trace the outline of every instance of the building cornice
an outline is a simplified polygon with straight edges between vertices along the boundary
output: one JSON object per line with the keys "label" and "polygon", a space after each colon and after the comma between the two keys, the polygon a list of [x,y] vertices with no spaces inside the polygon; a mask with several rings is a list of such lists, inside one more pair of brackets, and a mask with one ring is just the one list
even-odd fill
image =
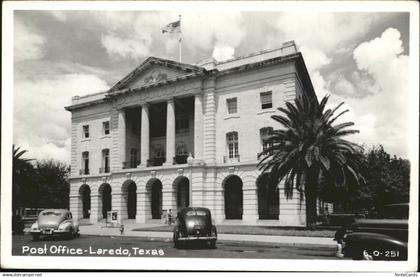
{"label": "building cornice", "polygon": [[[295,53],[264,60],[235,67],[220,71],[216,69],[206,70],[197,66],[186,64],[182,64],[174,61],[161,59],[154,57],[148,58],[144,63],[134,70],[121,81],[107,92],[102,99],[98,99],[64,107],[66,110],[71,111],[81,108],[108,102],[113,99],[117,100],[124,95],[128,95],[134,93],[138,93],[149,90],[159,88],[166,88],[172,85],[199,78],[202,80],[207,80],[211,78],[216,78],[231,74],[235,74],[252,70],[258,68],[284,63],[290,62],[295,64],[301,80],[304,86],[304,91],[310,94],[310,97],[316,99],[316,97],[312,83],[301,53],[297,52]],[[127,88],[118,90],[118,87],[121,87],[128,83],[143,70],[152,64],[156,64],[176,68],[180,67],[184,70],[190,71],[191,73],[162,81],[133,88]]]}

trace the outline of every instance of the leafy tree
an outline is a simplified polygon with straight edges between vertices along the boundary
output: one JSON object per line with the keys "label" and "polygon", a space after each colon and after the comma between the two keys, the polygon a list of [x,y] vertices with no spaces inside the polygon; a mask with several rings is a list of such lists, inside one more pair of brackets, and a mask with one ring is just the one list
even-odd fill
{"label": "leafy tree", "polygon": [[13,214],[16,213],[17,209],[22,206],[22,192],[23,186],[28,183],[33,179],[34,173],[34,169],[30,161],[33,159],[27,159],[22,157],[28,150],[21,150],[19,146],[16,148],[14,144],[12,147],[13,158],[12,189],[12,206]]}
{"label": "leafy tree", "polygon": [[366,186],[362,188],[361,192],[362,194],[360,198],[364,208],[368,210],[377,210],[387,204],[405,202],[409,202],[410,170],[410,164],[408,160],[390,156],[384,149],[382,145],[372,149],[366,154],[367,158],[367,171],[366,178],[367,182]]}
{"label": "leafy tree", "polygon": [[321,101],[311,100],[305,95],[294,100],[294,104],[286,101],[286,108],[278,108],[282,115],[272,115],[273,119],[283,125],[284,129],[275,130],[269,140],[274,144],[259,155],[266,156],[259,162],[259,168],[266,172],[270,172],[271,180],[277,183],[284,180],[286,198],[292,198],[295,187],[298,191],[304,191],[306,203],[306,219],[308,227],[313,227],[316,221],[316,202],[320,187],[320,181],[341,188],[345,187],[350,183],[360,184],[364,180],[361,171],[363,166],[364,158],[357,145],[341,138],[359,131],[346,129],[355,123],[349,122],[334,125],[335,121],[348,110],[343,111],[336,115],[335,114],[344,102],[332,109],[325,109],[329,97],[325,96]]}
{"label": "leafy tree", "polygon": [[69,200],[69,184],[67,180],[69,173],[69,166],[68,166],[61,162],[53,160],[43,160],[41,161],[37,161],[34,168],[36,173],[33,181],[25,187],[24,194],[24,199],[26,207],[49,208],[68,208]]}

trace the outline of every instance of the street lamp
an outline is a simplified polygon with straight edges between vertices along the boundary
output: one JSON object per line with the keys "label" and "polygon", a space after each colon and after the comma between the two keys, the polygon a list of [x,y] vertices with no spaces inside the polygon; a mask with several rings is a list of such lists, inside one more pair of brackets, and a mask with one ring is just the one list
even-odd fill
{"label": "street lamp", "polygon": [[189,176],[190,183],[189,186],[189,205],[187,206],[191,207],[192,205],[192,168],[194,160],[191,153],[189,153],[189,155],[187,159],[187,163],[188,163],[190,169]]}

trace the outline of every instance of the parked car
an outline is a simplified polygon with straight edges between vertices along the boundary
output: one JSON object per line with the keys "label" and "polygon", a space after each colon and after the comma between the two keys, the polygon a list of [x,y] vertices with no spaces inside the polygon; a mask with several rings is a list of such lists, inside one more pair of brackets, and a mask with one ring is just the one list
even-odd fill
{"label": "parked car", "polygon": [[216,226],[212,223],[212,219],[210,210],[206,208],[200,207],[188,207],[182,209],[178,214],[177,220],[177,224],[174,229],[173,234],[173,240],[175,248],[178,248],[186,243],[190,241],[205,241],[212,248],[216,248],[217,235],[217,231]]}
{"label": "parked car", "polygon": [[30,231],[31,235],[33,236],[33,240],[38,240],[42,236],[47,236],[60,235],[64,236],[68,238],[73,238],[79,236],[79,228],[78,224],[73,221],[72,215],[70,211],[66,209],[46,209],[39,214],[36,222],[32,224]]}
{"label": "parked car", "polygon": [[[384,213],[381,215],[385,218],[379,219],[358,219],[350,226],[348,231],[343,239],[344,243],[343,248],[344,256],[356,259],[389,260],[407,260],[408,222],[407,216],[408,214],[408,203],[403,203],[405,204],[391,205],[393,208],[384,207],[383,211],[389,210],[392,211],[391,217]],[[395,207],[398,207],[404,211],[406,206],[407,212],[400,212],[400,219],[395,212]]]}

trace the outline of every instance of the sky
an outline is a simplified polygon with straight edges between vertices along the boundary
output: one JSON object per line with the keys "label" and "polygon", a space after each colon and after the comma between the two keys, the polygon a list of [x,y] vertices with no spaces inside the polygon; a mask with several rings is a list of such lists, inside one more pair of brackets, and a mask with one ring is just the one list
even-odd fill
{"label": "sky", "polygon": [[[408,79],[409,38],[409,14],[389,12],[383,13],[362,12],[354,13],[335,12],[301,13],[279,12],[222,11],[216,12],[182,12],[183,62],[194,63],[212,57],[219,61],[268,49],[279,48],[283,42],[294,40],[302,53],[318,98],[330,94],[330,107],[345,101],[344,109],[350,109],[341,120],[354,122],[360,133],[346,138],[369,148],[382,144],[387,152],[404,158],[408,158],[408,109],[409,102]],[[163,26],[178,19],[178,12],[166,11],[38,11],[14,11],[14,72],[13,143],[28,151],[25,158],[47,159],[51,158],[70,163],[71,114],[63,108],[70,104],[72,96],[89,94],[107,90],[150,56],[160,57],[174,60],[178,60],[177,36],[161,33]]]}

